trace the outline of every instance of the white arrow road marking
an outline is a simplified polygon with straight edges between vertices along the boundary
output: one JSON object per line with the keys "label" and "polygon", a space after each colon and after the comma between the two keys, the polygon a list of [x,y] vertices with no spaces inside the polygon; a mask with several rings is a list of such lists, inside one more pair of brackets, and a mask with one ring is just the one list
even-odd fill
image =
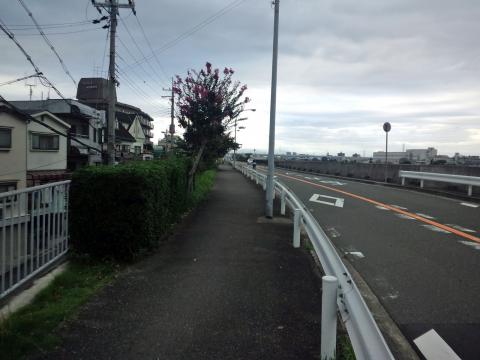
{"label": "white arrow road marking", "polygon": [[414,340],[414,342],[418,348],[427,360],[462,360],[458,356],[452,349],[439,335],[435,330],[432,329],[427,332]]}
{"label": "white arrow road marking", "polygon": [[361,252],[355,251],[351,251],[353,252],[345,252],[346,255],[351,255],[359,258],[363,258],[365,257],[363,253]]}
{"label": "white arrow road marking", "polygon": [[476,204],[466,203],[462,202],[461,205],[474,208],[478,208],[480,205]]}
{"label": "white arrow road marking", "polygon": [[421,225],[424,227],[432,231],[448,234],[452,233],[448,231],[441,228],[439,228],[433,225]]}
{"label": "white arrow road marking", "polygon": [[480,244],[474,242],[466,241],[460,241],[462,244],[473,247],[476,250],[480,250]]}
{"label": "white arrow road marking", "polygon": [[[330,196],[317,194],[313,194],[311,198],[308,200],[310,201],[327,205],[343,208],[344,204],[344,199]],[[322,198],[331,199],[335,200],[334,203],[325,201],[319,200],[320,196]]]}
{"label": "white arrow road marking", "polygon": [[434,218],[435,220],[435,217],[421,213],[416,213],[416,215],[418,215],[424,218],[433,220]]}
{"label": "white arrow road marking", "polygon": [[446,224],[444,225],[449,226],[453,228],[464,232],[475,233],[476,233],[476,231],[471,229],[466,228],[458,225],[452,224]]}
{"label": "white arrow road marking", "polygon": [[347,184],[338,181],[324,180],[320,180],[321,184],[322,183],[333,185],[335,185],[342,186]]}

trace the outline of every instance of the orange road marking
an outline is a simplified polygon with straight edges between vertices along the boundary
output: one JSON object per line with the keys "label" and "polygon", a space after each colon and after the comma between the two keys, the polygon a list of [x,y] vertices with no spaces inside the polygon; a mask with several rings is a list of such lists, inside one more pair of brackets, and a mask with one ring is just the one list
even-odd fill
{"label": "orange road marking", "polygon": [[287,178],[305,183],[311,185],[329,190],[349,196],[375,205],[381,206],[388,209],[393,211],[416,219],[427,224],[432,225],[436,227],[450,232],[464,238],[475,242],[480,243],[480,238],[474,236],[445,225],[439,223],[410,212],[403,210],[397,208],[380,202],[375,200],[358,195],[342,190],[328,186],[322,185],[305,180],[283,174],[277,173],[280,176]]}

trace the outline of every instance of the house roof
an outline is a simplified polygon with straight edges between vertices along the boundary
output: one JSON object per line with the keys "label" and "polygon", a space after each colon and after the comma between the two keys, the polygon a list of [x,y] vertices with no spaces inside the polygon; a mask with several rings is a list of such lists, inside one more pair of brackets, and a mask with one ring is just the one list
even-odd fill
{"label": "house roof", "polygon": [[116,114],[116,118],[122,123],[127,125],[126,127],[128,130],[133,123],[137,114],[128,113],[120,112],[117,111]]}
{"label": "house roof", "polygon": [[56,122],[62,126],[67,129],[70,129],[71,126],[58,117],[51,113],[51,112],[43,110],[38,110],[40,111],[27,111],[32,117],[36,118],[41,121],[41,117],[45,115]]}
{"label": "house roof", "polygon": [[115,135],[116,139],[127,142],[134,142],[136,141],[134,137],[129,133],[121,123],[119,123],[119,125],[118,129],[115,130]]}

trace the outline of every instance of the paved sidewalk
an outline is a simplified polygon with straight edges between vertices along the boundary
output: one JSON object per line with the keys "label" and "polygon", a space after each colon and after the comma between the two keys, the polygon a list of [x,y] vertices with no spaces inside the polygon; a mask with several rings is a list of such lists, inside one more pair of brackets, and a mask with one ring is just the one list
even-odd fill
{"label": "paved sidewalk", "polygon": [[178,232],[153,255],[132,267],[113,284],[107,287],[82,309],[77,319],[60,330],[64,340],[63,346],[52,353],[43,355],[42,359],[319,359],[321,299],[320,280],[314,273],[311,260],[305,250],[294,249],[291,245],[292,225],[290,221],[268,221],[263,217],[264,195],[261,189],[228,166],[221,166],[215,185],[208,199],[178,227]]}

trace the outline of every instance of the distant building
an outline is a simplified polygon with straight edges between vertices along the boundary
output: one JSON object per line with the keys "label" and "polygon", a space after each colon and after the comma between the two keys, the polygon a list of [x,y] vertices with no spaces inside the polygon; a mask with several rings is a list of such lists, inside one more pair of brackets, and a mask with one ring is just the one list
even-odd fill
{"label": "distant building", "polygon": [[[401,159],[407,158],[407,153],[405,152],[388,152],[387,162],[392,163],[399,163]],[[378,151],[373,153],[372,161],[375,163],[385,163],[385,157],[386,159],[385,151]]]}
{"label": "distant building", "polygon": [[[117,141],[116,148],[120,147],[122,149],[121,153],[129,157],[141,157],[145,159],[153,157],[153,118],[144,112],[140,108],[124,103],[116,102],[116,129],[120,132],[125,135],[125,130],[132,136],[133,140],[129,144],[125,144],[126,140],[125,136],[119,141]],[[77,93],[77,99],[81,102],[97,109],[106,111],[106,118],[108,123],[108,80],[101,78],[82,78],[78,84]],[[143,131],[143,135],[139,133],[139,129]],[[128,152],[125,150],[128,146]]]}
{"label": "distant building", "polygon": [[407,158],[413,163],[429,163],[436,157],[438,152],[437,149],[433,148],[434,147],[430,147],[426,149],[408,149],[406,150]]}
{"label": "distant building", "polygon": [[[434,159],[437,155],[437,149],[430,147],[426,149],[408,149],[404,152],[388,152],[388,163],[406,163],[408,162],[413,164],[416,163],[430,164]],[[385,163],[385,151],[378,151],[373,153],[373,163]]]}

